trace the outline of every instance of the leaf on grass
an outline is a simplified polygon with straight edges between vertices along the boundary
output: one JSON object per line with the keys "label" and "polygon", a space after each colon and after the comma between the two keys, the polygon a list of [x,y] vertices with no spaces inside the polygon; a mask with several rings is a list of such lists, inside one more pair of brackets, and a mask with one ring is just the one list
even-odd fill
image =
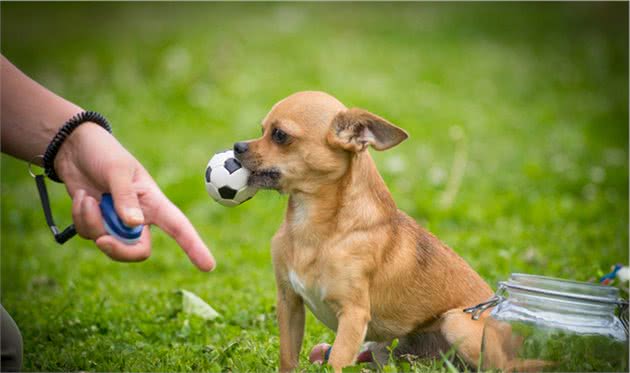
{"label": "leaf on grass", "polygon": [[181,292],[182,293],[183,311],[186,314],[192,314],[200,317],[206,320],[213,320],[221,315],[209,305],[202,299],[193,293],[182,289]]}

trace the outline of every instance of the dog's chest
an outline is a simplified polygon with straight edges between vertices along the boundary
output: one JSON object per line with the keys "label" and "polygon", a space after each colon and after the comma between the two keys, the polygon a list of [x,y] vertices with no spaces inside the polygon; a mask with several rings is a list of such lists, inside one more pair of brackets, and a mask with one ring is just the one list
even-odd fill
{"label": "dog's chest", "polygon": [[305,283],[293,270],[289,270],[289,281],[294,291],[301,296],[308,307],[311,311],[321,322],[332,330],[336,330],[338,322],[335,313],[331,308],[324,300],[326,293],[325,288],[312,284]]}

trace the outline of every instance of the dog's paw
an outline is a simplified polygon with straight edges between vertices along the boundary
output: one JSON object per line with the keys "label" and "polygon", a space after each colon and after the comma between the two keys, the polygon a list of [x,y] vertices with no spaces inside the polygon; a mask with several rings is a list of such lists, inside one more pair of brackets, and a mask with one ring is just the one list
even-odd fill
{"label": "dog's paw", "polygon": [[312,349],[309,355],[309,360],[311,363],[322,364],[326,362],[326,355],[328,351],[332,346],[326,343],[322,343],[315,345]]}

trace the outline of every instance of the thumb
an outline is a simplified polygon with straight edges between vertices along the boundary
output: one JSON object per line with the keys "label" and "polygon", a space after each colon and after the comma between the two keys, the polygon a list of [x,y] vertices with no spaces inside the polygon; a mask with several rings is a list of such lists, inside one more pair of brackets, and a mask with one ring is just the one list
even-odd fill
{"label": "thumb", "polygon": [[136,226],[144,223],[144,216],[140,206],[137,194],[133,184],[133,170],[128,167],[122,167],[114,170],[110,178],[110,188],[114,202],[116,212],[125,224],[129,226]]}

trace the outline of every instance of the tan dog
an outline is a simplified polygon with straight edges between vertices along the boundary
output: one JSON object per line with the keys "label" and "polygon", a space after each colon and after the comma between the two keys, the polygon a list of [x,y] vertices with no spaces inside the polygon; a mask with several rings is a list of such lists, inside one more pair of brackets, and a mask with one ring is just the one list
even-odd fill
{"label": "tan dog", "polygon": [[234,145],[235,154],[252,173],[249,184],[277,190],[290,196],[285,219],[272,241],[272,255],[277,284],[277,307],[280,335],[280,371],[288,371],[297,367],[303,336],[306,304],[318,319],[337,333],[329,359],[336,372],[353,363],[364,340],[380,342],[384,345],[396,338],[400,339],[399,350],[432,357],[454,345],[459,355],[470,365],[476,366],[479,360],[483,321],[474,321],[462,309],[480,303],[493,296],[492,290],[462,258],[397,208],[367,149],[387,150],[409,137],[404,131],[378,116],[361,109],[349,109],[332,96],[321,92],[298,92],[277,103],[263,120],[263,137]]}

